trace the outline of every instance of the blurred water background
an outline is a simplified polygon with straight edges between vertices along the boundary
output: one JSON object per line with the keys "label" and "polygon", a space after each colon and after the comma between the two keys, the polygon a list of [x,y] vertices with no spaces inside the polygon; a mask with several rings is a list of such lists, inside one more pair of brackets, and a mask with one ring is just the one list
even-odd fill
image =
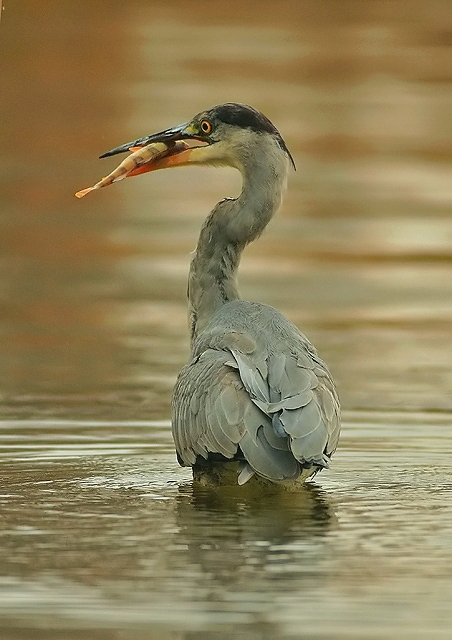
{"label": "blurred water background", "polygon": [[[452,431],[452,91],[452,10],[449,0],[298,0],[219,3],[213,0],[45,1],[4,1],[0,31],[0,247],[0,454],[2,469],[0,496],[0,638],[155,638],[166,640],[380,639],[451,638],[452,620]],[[279,307],[311,338],[335,375],[344,409],[343,437],[332,468],[302,495],[280,498],[193,491],[188,472],[177,467],[170,435],[169,404],[175,376],[188,357],[185,293],[189,262],[203,218],[221,197],[238,194],[240,179],[233,170],[196,168],[159,172],[120,183],[78,202],[72,194],[110,172],[116,160],[97,160],[99,154],[119,144],[184,121],[203,109],[226,101],[246,102],[265,112],[280,130],[297,162],[282,209],[262,238],[246,250],[239,275],[242,296]]]}

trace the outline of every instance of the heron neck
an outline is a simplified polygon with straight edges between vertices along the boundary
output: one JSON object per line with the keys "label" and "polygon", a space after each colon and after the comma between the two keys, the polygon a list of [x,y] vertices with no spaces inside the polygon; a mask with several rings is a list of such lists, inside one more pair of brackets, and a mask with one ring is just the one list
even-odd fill
{"label": "heron neck", "polygon": [[192,344],[196,337],[204,328],[214,313],[226,303],[239,298],[237,279],[237,272],[242,252],[246,245],[260,236],[281,202],[286,179],[287,165],[285,161],[278,172],[274,164],[270,166],[256,166],[242,170],[243,182],[242,191],[238,198],[223,200],[216,205],[203,224],[194,256],[191,263],[188,286],[189,316]]}

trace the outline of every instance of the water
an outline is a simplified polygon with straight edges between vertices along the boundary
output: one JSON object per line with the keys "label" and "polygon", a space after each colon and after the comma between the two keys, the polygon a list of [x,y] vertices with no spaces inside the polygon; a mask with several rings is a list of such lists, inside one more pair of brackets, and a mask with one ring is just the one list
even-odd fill
{"label": "water", "polygon": [[[0,382],[0,634],[1,638],[211,640],[450,638],[452,589],[452,441],[452,261],[450,103],[450,4],[314,2],[208,3],[139,2],[20,2],[4,6],[1,28],[1,135]],[[117,144],[183,121],[203,108],[230,100],[255,104],[279,126],[297,163],[283,208],[262,238],[246,250],[239,277],[243,297],[276,305],[308,334],[334,372],[344,408],[343,436],[331,469],[298,495],[255,495],[245,487],[231,492],[194,489],[188,471],[177,466],[168,423],[171,388],[188,352],[185,299],[187,267],[203,217],[221,197],[236,194],[241,184],[233,171],[209,169],[175,170],[130,180],[78,201],[72,195],[114,167],[96,156]]]}
{"label": "water", "polygon": [[450,414],[352,411],[345,414],[343,443],[332,470],[299,494],[255,496],[245,491],[193,489],[187,471],[175,467],[168,422],[9,421],[2,424],[1,438],[3,490],[0,500],[2,511],[0,613],[4,628],[15,638],[19,628],[46,629],[51,637],[66,637],[66,632],[95,633],[94,637],[196,638],[450,638],[451,611],[452,475],[450,464]]}

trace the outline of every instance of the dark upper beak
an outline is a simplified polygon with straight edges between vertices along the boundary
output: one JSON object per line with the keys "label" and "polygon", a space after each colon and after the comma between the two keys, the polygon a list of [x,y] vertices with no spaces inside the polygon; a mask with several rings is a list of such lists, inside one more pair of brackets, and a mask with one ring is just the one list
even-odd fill
{"label": "dark upper beak", "polygon": [[149,144],[163,142],[163,143],[174,142],[186,139],[197,139],[202,140],[204,139],[190,131],[189,123],[185,123],[166,130],[140,138],[134,141],[129,142],[104,153],[98,157],[103,158],[141,148]]}

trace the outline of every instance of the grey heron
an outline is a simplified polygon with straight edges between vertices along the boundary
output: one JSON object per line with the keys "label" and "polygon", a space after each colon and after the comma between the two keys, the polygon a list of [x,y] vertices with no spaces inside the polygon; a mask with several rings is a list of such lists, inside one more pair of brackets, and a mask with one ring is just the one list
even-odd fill
{"label": "grey heron", "polygon": [[338,443],[340,428],[339,400],[329,370],[312,345],[293,323],[271,306],[239,299],[237,272],[242,252],[248,243],[258,238],[280,205],[290,165],[296,166],[280,133],[267,117],[250,106],[228,102],[200,113],[187,123],[131,142],[107,152],[104,157],[131,150],[157,149],[152,158],[139,156],[128,175],[174,166],[197,164],[235,167],[242,173],[242,190],[238,198],[226,198],[215,206],[203,224],[189,271],[188,296],[191,349],[190,360],[179,373],[172,397],[172,428],[179,464],[193,467],[194,480],[213,484],[245,483],[253,477],[264,483],[298,484],[328,465]]}

